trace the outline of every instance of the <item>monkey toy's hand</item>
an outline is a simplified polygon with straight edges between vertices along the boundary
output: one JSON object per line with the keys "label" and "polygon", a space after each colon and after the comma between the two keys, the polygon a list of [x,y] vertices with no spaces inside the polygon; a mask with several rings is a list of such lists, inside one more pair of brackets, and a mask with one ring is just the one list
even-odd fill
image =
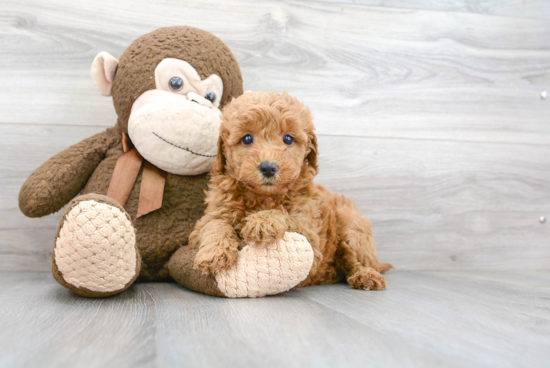
{"label": "monkey toy's hand", "polygon": [[22,212],[29,217],[41,217],[58,211],[81,191],[96,168],[104,158],[107,151],[116,144],[120,144],[120,135],[115,128],[111,128],[82,141],[68,148],[51,158],[34,171],[26,180],[19,193],[19,205]]}

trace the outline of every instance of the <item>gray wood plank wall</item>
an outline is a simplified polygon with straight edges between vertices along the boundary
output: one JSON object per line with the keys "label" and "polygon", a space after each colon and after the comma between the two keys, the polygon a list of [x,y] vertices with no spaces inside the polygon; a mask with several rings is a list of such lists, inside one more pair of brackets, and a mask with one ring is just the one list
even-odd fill
{"label": "gray wood plank wall", "polygon": [[311,0],[314,1],[322,1],[339,3],[343,4],[366,5],[397,8],[430,10],[475,13],[501,15],[505,16],[550,19],[550,9],[546,0]]}
{"label": "gray wood plank wall", "polygon": [[[321,172],[317,181],[354,199],[373,224],[379,257],[402,270],[541,269],[550,271],[550,99],[541,99],[541,91],[550,89],[550,3],[543,1],[434,1],[390,0],[324,2],[320,1],[118,1],[3,0],[0,4],[0,266],[0,270],[47,270],[59,213],[40,219],[26,219],[17,208],[18,187],[37,166],[60,150],[116,123],[111,99],[99,96],[89,77],[90,63],[100,50],[118,56],[136,37],[165,25],[193,25],[216,34],[229,45],[241,64],[246,90],[287,91],[303,100],[313,110],[320,142]],[[544,214],[549,220],[545,225],[538,221]]]}

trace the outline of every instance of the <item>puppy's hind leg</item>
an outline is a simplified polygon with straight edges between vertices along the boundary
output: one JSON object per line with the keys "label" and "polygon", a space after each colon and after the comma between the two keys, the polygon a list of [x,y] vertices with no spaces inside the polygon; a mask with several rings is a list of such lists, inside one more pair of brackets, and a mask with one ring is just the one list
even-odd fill
{"label": "puppy's hind leg", "polygon": [[380,290],[386,288],[386,281],[380,272],[385,272],[393,266],[386,264],[380,264],[377,259],[372,233],[372,228],[369,220],[347,203],[347,198],[344,198],[344,203],[340,203],[337,209],[338,229],[340,237],[336,257],[337,264],[344,271],[348,284],[354,288],[366,290]]}

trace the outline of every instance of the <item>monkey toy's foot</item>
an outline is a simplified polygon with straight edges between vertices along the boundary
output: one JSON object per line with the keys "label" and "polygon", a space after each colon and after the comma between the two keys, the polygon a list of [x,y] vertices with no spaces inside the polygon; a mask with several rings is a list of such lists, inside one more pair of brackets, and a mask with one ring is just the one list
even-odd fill
{"label": "monkey toy's foot", "polygon": [[141,261],[136,244],[135,232],[130,217],[123,208],[115,201],[105,196],[94,194],[88,194],[76,198],[69,205],[61,219],[55,241],[54,250],[52,256],[52,272],[55,279],[62,285],[79,295],[91,297],[102,297],[116,294],[128,288],[135,280],[139,274]]}
{"label": "monkey toy's foot", "polygon": [[288,290],[297,285],[307,277],[312,266],[314,256],[312,247],[305,236],[287,231],[282,239],[271,244],[263,246],[246,246],[240,251],[237,265],[225,272],[221,272],[215,275],[217,287],[226,297],[234,298],[249,297],[259,297],[267,295],[274,295]]}

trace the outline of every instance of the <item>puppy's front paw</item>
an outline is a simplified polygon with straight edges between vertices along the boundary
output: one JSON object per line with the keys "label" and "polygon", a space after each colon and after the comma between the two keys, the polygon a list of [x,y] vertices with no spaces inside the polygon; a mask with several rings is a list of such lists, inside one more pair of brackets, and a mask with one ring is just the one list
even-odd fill
{"label": "puppy's front paw", "polygon": [[241,234],[243,238],[248,244],[258,246],[270,244],[275,242],[283,238],[287,229],[287,225],[285,222],[284,215],[280,214],[276,211],[268,210],[270,211],[261,211],[251,215],[246,218],[246,225],[241,229]]}
{"label": "puppy's front paw", "polygon": [[205,243],[200,246],[200,248],[195,257],[194,265],[194,269],[200,270],[204,273],[214,274],[222,271],[226,271],[238,263],[238,252],[237,247],[233,247],[229,246],[229,240],[224,239],[217,242],[214,241],[209,243]]}
{"label": "puppy's front paw", "polygon": [[380,290],[386,288],[386,281],[384,277],[377,271],[371,268],[363,268],[348,278],[347,281],[349,285],[356,289],[371,290]]}

